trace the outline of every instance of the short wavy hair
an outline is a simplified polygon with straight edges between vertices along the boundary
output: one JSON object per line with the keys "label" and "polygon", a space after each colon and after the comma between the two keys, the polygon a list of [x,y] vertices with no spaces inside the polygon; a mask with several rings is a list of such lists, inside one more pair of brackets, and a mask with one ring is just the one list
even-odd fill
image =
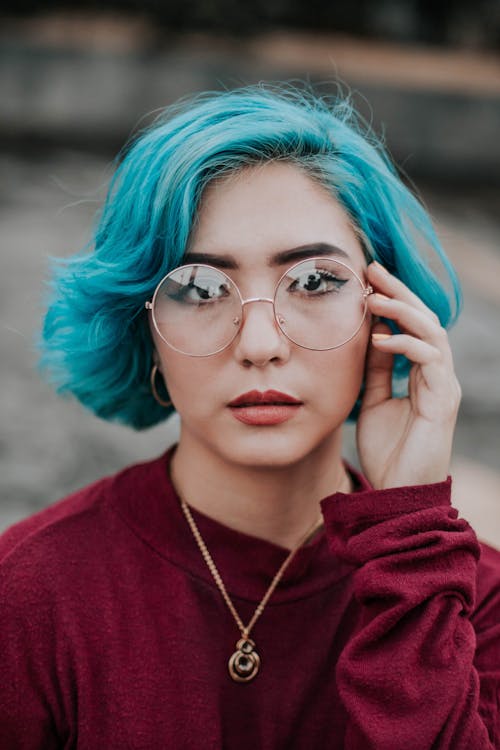
{"label": "short wavy hair", "polygon": [[[60,393],[70,393],[102,419],[119,420],[139,430],[164,420],[170,412],[154,400],[149,381],[154,349],[143,301],[150,298],[162,277],[183,261],[203,190],[213,179],[248,166],[274,160],[289,160],[322,184],[348,213],[369,257],[378,260],[413,290],[437,315],[446,328],[456,319],[460,306],[459,282],[437,238],[427,211],[400,178],[382,144],[354,110],[348,96],[320,96],[309,88],[290,84],[261,84],[230,91],[202,93],[165,108],[150,126],[136,136],[119,157],[90,247],[68,259],[53,259],[48,294],[48,306],[40,339],[42,370]],[[400,357],[396,364],[393,381],[395,392],[405,381],[409,363]],[[432,267],[437,259],[440,273]]]}

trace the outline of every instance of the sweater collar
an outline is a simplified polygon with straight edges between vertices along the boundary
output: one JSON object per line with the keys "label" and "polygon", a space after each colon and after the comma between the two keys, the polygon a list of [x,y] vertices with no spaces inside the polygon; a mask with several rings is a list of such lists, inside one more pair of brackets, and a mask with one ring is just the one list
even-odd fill
{"label": "sweater collar", "polygon": [[[182,510],[179,498],[171,481],[169,471],[170,461],[175,450],[175,445],[164,454],[151,461],[129,467],[114,477],[110,485],[110,500],[114,508],[133,533],[160,556],[214,587],[215,582],[203,558]],[[230,595],[256,603],[260,601],[271,581],[288,554],[288,550],[276,544],[230,528],[197,510],[191,507],[192,515]],[[328,546],[325,529],[323,529],[309,544],[297,551],[272,597],[273,604],[307,597],[331,585],[351,571],[353,567],[335,558]],[[352,468],[348,468],[359,490],[370,489],[366,480]],[[335,494],[322,502],[335,502]]]}

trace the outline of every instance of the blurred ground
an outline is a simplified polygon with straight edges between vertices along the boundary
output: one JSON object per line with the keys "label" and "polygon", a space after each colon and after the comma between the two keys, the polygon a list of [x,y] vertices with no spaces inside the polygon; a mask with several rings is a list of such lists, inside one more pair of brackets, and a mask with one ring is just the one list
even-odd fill
{"label": "blurred ground", "polygon": [[[55,147],[56,138],[27,151],[31,131],[26,117],[29,100],[21,101],[22,92],[11,85],[11,98],[4,97],[6,117],[0,126],[14,145],[0,152],[0,212],[1,232],[0,317],[1,360],[0,419],[0,529],[80,486],[133,461],[155,455],[176,438],[176,421],[142,433],[103,423],[72,402],[59,399],[36,376],[33,338],[41,317],[41,289],[48,255],[67,255],[80,249],[90,237],[90,225],[110,174],[110,159],[99,149],[71,147],[71,127],[82,127],[70,118],[52,129],[66,145]],[[459,87],[460,69],[467,69],[467,56],[454,64],[453,84],[432,85],[432,56],[403,75],[409,57],[390,49],[372,94],[386,107],[385,123],[391,128],[390,112],[394,112],[394,130],[403,136],[397,144],[404,156],[404,129],[400,111],[412,88],[418,88],[427,103],[434,101],[434,120],[421,144],[419,190],[435,219],[443,242],[461,277],[464,286],[465,308],[460,322],[451,334],[458,374],[463,387],[463,401],[457,429],[454,458],[454,502],[484,540],[500,547],[500,348],[498,332],[500,325],[500,189],[496,167],[500,150],[491,155],[490,170],[496,178],[480,180],[487,172],[487,161],[469,182],[462,175],[461,181],[438,180],[432,169],[425,171],[425,163],[439,147],[429,134],[439,132],[442,100],[461,91],[458,111],[477,104],[477,119],[485,118],[484,141],[488,141],[491,126],[488,111],[499,112],[500,78],[494,80],[495,61],[491,60],[490,82],[475,91],[469,66],[463,90]],[[320,72],[319,48],[310,41],[302,51],[289,40],[293,66],[282,48],[272,71],[293,72],[308,70]],[[169,79],[168,92],[176,95],[216,85],[214,76],[207,86],[207,70],[190,58],[181,79]],[[127,111],[124,129],[137,122],[137,114],[148,110],[143,97],[137,102],[113,99],[108,109],[109,127]],[[338,55],[347,71],[349,58],[358,66],[357,81],[363,77],[362,54],[353,44]],[[88,102],[87,127],[100,132],[99,108],[104,106],[102,96]],[[76,87],[71,97],[59,100],[59,111],[67,118],[70,103],[81,97],[78,112],[85,111],[85,86]],[[265,40],[261,40],[256,76],[266,68],[266,56],[277,55],[278,45],[265,51]],[[373,57],[363,62],[368,86],[373,86]],[[43,108],[34,106],[32,121],[43,122]],[[397,88],[390,90],[390,68],[397,72]],[[15,141],[16,121],[24,139],[22,148]],[[352,458],[352,430],[347,431],[347,454]],[[60,69],[58,81],[71,82],[71,75]],[[463,159],[477,166],[470,146]],[[125,83],[115,70],[120,92]],[[462,97],[479,96],[478,104]],[[0,84],[5,82],[5,71],[0,70]],[[441,139],[445,150],[447,131]],[[480,142],[475,151],[482,155]],[[206,48],[201,58],[208,60]]]}

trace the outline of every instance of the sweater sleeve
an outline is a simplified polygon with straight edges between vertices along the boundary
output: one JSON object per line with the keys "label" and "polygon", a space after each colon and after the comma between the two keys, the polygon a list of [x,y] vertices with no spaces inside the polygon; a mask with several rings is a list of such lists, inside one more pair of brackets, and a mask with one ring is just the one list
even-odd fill
{"label": "sweater sleeve", "polygon": [[[500,661],[500,585],[490,592],[486,616],[478,618],[477,629],[473,623],[476,593],[476,577],[480,548],[473,530],[451,505],[451,483],[449,479],[439,484],[382,490],[366,490],[354,495],[336,494],[322,502],[328,541],[333,554],[354,566],[354,596],[361,606],[358,626],[339,657],[336,675],[339,693],[347,714],[345,750],[490,750],[500,747],[499,710]],[[479,657],[480,668],[475,665],[476,652]]]}

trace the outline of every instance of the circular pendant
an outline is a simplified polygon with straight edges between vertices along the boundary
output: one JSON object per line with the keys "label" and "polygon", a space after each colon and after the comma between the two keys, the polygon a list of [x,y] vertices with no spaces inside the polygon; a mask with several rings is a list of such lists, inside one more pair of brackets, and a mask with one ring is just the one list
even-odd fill
{"label": "circular pendant", "polygon": [[248,638],[241,638],[236,645],[236,650],[231,656],[228,664],[229,672],[233,680],[240,682],[244,682],[252,680],[258,672],[260,665],[260,658],[255,650],[255,645],[254,641]]}

